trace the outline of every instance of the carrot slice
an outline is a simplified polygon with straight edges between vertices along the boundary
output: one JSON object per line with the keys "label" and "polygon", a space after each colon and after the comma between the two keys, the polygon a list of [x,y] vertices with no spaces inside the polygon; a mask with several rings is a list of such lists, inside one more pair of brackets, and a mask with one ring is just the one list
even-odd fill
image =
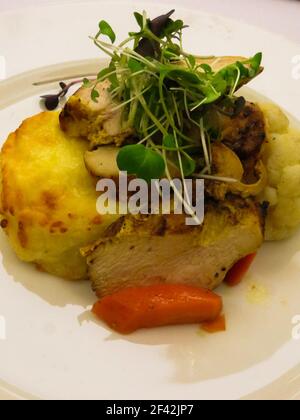
{"label": "carrot slice", "polygon": [[236,286],[241,283],[244,277],[247,273],[255,258],[257,254],[258,253],[253,253],[242,259],[235,264],[227,274],[226,279],[225,277],[225,282],[228,286],[232,287]]}
{"label": "carrot slice", "polygon": [[222,332],[226,331],[226,319],[224,315],[221,315],[214,320],[215,321],[210,321],[204,322],[201,324],[201,328],[205,331],[209,333],[213,333]]}
{"label": "carrot slice", "polygon": [[108,324],[113,329],[122,334],[129,334],[141,328],[150,328],[169,325],[200,323],[204,321],[212,321],[220,315],[223,306],[221,297],[208,290],[192,286],[167,284],[158,284],[149,286],[128,288],[106,297],[95,304],[92,311],[102,320]]}

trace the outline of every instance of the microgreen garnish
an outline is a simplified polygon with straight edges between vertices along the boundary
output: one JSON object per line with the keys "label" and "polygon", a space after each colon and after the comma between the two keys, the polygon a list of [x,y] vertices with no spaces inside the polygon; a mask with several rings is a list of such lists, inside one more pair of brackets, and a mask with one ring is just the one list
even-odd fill
{"label": "microgreen garnish", "polygon": [[112,43],[114,43],[116,39],[116,36],[114,32],[111,27],[106,21],[102,20],[99,24],[99,31],[97,36],[100,36],[101,34],[106,36],[110,39]]}
{"label": "microgreen garnish", "polygon": [[42,101],[43,100],[45,108],[49,111],[52,111],[56,109],[59,105],[61,100],[67,95],[69,91],[73,86],[78,84],[82,84],[85,86],[90,85],[90,80],[86,79],[75,80],[68,84],[61,82],[59,83],[60,89],[58,93],[56,94],[49,94],[41,96]]}
{"label": "microgreen garnish", "polygon": [[164,175],[165,169],[165,164],[163,158],[152,149],[148,148],[141,144],[134,145],[124,146],[121,150],[118,156],[117,161],[119,169],[127,172],[147,181],[151,181],[151,179],[159,178]]}
{"label": "microgreen garnish", "polygon": [[42,101],[43,100],[45,108],[49,111],[55,110],[58,106],[60,101],[60,95],[58,94],[47,94],[49,95],[45,95],[41,96]]}
{"label": "microgreen garnish", "polygon": [[[168,166],[177,167],[183,180],[187,177],[213,178],[211,144],[215,137],[211,134],[216,132],[217,128],[206,125],[206,116],[212,110],[220,112],[232,117],[239,114],[245,106],[245,98],[235,96],[236,91],[243,85],[247,83],[261,72],[262,53],[259,53],[247,60],[234,63],[216,71],[202,59],[199,65],[196,57],[184,51],[182,38],[183,30],[187,27],[182,20],[172,20],[173,10],[151,21],[147,16],[146,12],[134,14],[139,30],[131,33],[120,45],[115,45],[116,37],[110,25],[104,21],[99,22],[99,31],[93,39],[94,43],[111,58],[109,66],[101,71],[92,86],[92,100],[97,101],[97,85],[106,79],[110,79],[112,95],[121,103],[115,108],[123,110],[123,128],[134,128],[137,144],[121,148],[118,158],[119,169],[138,176],[148,181],[171,173]],[[110,39],[110,44],[103,37]]]}
{"label": "microgreen garnish", "polygon": [[[97,103],[100,96],[97,85],[109,79],[111,96],[117,103],[111,111],[122,110],[122,124],[124,129],[133,128],[136,144],[122,146],[117,160],[119,169],[149,181],[166,175],[171,181],[170,168],[177,168],[185,185],[186,177],[214,179],[212,164],[212,142],[218,139],[218,127],[211,126],[207,117],[212,112],[222,113],[230,117],[237,116],[245,107],[245,98],[236,96],[238,89],[258,75],[261,71],[262,53],[244,61],[238,61],[214,72],[211,56],[209,63],[205,63],[205,57],[197,57],[183,50],[183,30],[187,27],[182,20],[175,20],[171,18],[175,11],[173,10],[151,21],[145,12],[134,14],[138,27],[137,32],[130,32],[128,38],[117,45],[115,31],[105,20],[100,21],[97,34],[91,38],[97,46],[111,58],[109,66],[101,70],[95,80],[85,79],[68,84],[61,83],[59,94],[43,96],[46,108],[52,110],[58,106],[60,101],[74,84],[82,83],[84,87],[91,89],[91,99]],[[233,182],[234,180],[222,178],[223,182]],[[179,194],[174,185],[175,196]]]}

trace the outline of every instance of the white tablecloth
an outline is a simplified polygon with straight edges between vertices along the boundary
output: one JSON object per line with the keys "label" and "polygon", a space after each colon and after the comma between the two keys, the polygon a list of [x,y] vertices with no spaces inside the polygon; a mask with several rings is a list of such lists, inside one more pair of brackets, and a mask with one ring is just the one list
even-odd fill
{"label": "white tablecloth", "polygon": [[[251,24],[256,25],[268,30],[279,33],[299,43],[300,45],[300,32],[299,28],[300,16],[300,0],[152,0],[152,2],[166,3],[168,8],[177,6],[176,4],[190,8],[196,8],[205,11],[219,14],[241,20]],[[0,12],[21,7],[25,7],[31,5],[45,5],[59,3],[65,1],[70,3],[75,2],[88,2],[88,0],[0,0]],[[120,0],[123,1],[131,1],[129,0]]]}

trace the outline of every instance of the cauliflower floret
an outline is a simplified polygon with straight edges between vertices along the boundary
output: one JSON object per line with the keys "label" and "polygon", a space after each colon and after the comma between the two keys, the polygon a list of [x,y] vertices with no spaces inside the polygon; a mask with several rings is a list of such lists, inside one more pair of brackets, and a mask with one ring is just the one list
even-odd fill
{"label": "cauliflower floret", "polygon": [[285,239],[293,235],[300,224],[300,196],[296,199],[284,197],[280,197],[278,204],[274,207],[271,207],[267,218],[266,225],[266,231],[265,236],[266,240],[280,240]]}
{"label": "cauliflower floret", "polygon": [[267,128],[269,132],[282,134],[287,132],[289,128],[289,120],[288,118],[281,109],[276,105],[272,103],[260,103],[259,106],[263,112],[266,120]]}
{"label": "cauliflower floret", "polygon": [[268,173],[268,184],[260,200],[269,202],[270,206],[266,223],[266,240],[280,240],[288,237],[292,235],[300,225],[300,131],[290,127],[289,120],[279,107],[273,104],[260,104],[260,108],[263,110],[267,124],[268,138],[263,157]]}
{"label": "cauliflower floret", "polygon": [[278,194],[277,189],[269,186],[267,186],[264,191],[264,196],[263,201],[267,201],[268,202],[270,206],[274,206],[278,204]]}
{"label": "cauliflower floret", "polygon": [[283,170],[287,167],[296,164],[300,164],[300,133],[294,130],[290,130],[285,134],[272,134],[268,141],[265,153],[266,162],[269,175],[269,184],[273,187],[277,187],[281,180]]}
{"label": "cauliflower floret", "polygon": [[[283,169],[281,178],[280,182],[278,186],[278,193],[280,197],[292,198],[296,198],[296,200],[299,196],[300,176],[300,164],[288,166],[287,167]],[[299,150],[300,152],[300,147]]]}

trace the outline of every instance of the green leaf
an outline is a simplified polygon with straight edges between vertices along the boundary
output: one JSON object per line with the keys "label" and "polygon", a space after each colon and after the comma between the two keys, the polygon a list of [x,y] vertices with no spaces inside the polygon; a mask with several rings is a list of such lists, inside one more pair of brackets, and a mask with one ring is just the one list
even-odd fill
{"label": "green leaf", "polygon": [[194,69],[196,65],[196,60],[195,56],[191,55],[190,54],[187,58],[188,61],[191,67]]}
{"label": "green leaf", "polygon": [[128,61],[128,66],[130,70],[134,73],[138,72],[144,69],[145,67],[142,63],[137,60],[130,58]]}
{"label": "green leaf", "polygon": [[177,33],[181,30],[182,30],[184,26],[184,22],[182,20],[178,20],[174,21],[170,19],[170,20],[163,32],[163,36],[170,36]]}
{"label": "green leaf", "polygon": [[257,73],[260,68],[262,61],[262,53],[257,53],[250,61],[251,68]]}
{"label": "green leaf", "polygon": [[108,74],[112,71],[110,67],[108,67],[103,69],[98,73],[97,78],[99,80],[105,78],[107,74]]}
{"label": "green leaf", "polygon": [[[184,176],[186,177],[191,175],[195,173],[196,167],[196,161],[186,154],[181,154],[181,162]],[[180,170],[180,166],[179,159],[177,159],[176,165]]]}
{"label": "green leaf", "polygon": [[111,86],[110,90],[112,90],[118,87],[119,85],[119,83],[117,75],[115,71],[116,70],[115,66],[111,66],[110,68],[111,72],[115,72],[111,74],[108,78],[111,83]]}
{"label": "green leaf", "polygon": [[214,102],[219,99],[222,95],[222,93],[215,89],[214,89],[212,85],[208,85],[207,87],[203,87],[202,90],[204,94],[206,97],[205,104],[209,104]]}
{"label": "green leaf", "polygon": [[131,37],[133,37],[138,38],[142,36],[143,35],[143,31],[137,32],[132,32],[132,31],[127,34]]}
{"label": "green leaf", "polygon": [[163,146],[166,148],[171,149],[175,149],[177,148],[176,143],[176,141],[173,135],[169,134],[163,138]]}
{"label": "green leaf", "polygon": [[224,78],[221,73],[217,73],[214,77],[212,81],[212,85],[216,91],[221,93],[224,94],[227,92],[227,89],[231,82],[227,80],[226,82],[225,78]]}
{"label": "green leaf", "polygon": [[169,135],[164,136],[163,141],[163,147],[165,147],[167,149],[177,149],[177,145],[178,144],[179,147],[182,146],[182,140],[181,138],[177,139],[177,144],[175,138],[172,134],[167,134]]}
{"label": "green leaf", "polygon": [[99,28],[101,32],[101,34],[106,36],[110,39],[112,43],[114,43],[116,39],[116,36],[113,30],[109,24],[106,21],[102,20],[99,24]]}
{"label": "green leaf", "polygon": [[212,67],[207,64],[201,64],[199,67],[204,70],[205,73],[208,74],[212,74],[213,72]]}
{"label": "green leaf", "polygon": [[241,62],[237,62],[236,65],[239,69],[241,74],[241,78],[249,78],[249,69],[242,63]]}
{"label": "green leaf", "polygon": [[173,27],[173,31],[176,32],[177,32],[183,29],[184,27],[184,22],[181,20],[176,20],[174,23]]}
{"label": "green leaf", "polygon": [[98,81],[102,81],[106,79],[108,79],[111,83],[111,87],[110,89],[112,90],[119,86],[119,82],[116,73],[116,68],[114,64],[112,62],[109,67],[103,69],[98,73],[97,77]]}
{"label": "green leaf", "polygon": [[91,98],[94,102],[98,103],[98,99],[100,96],[99,92],[94,88],[91,93]]}
{"label": "green leaf", "polygon": [[183,168],[184,176],[189,176],[195,173],[196,168],[196,164],[195,160],[190,157],[186,155],[183,155],[182,158],[182,164]]}
{"label": "green leaf", "polygon": [[84,78],[83,81],[83,86],[85,87],[89,87],[90,83],[90,80],[86,78]]}
{"label": "green leaf", "polygon": [[174,66],[170,65],[171,66],[166,65],[165,66],[161,66],[161,73],[165,79],[165,77],[167,77],[179,82],[181,85],[181,83],[194,84],[199,84],[200,80],[197,74],[194,73],[189,70],[187,70],[179,68],[174,68]]}
{"label": "green leaf", "polygon": [[175,44],[170,44],[168,47],[163,50],[163,53],[164,57],[171,59],[175,57],[176,58],[178,58],[181,54],[181,50],[179,46]]}
{"label": "green leaf", "polygon": [[130,175],[135,175],[139,178],[146,180],[148,182],[154,179],[158,179],[162,177],[165,171],[165,163],[162,157],[158,153],[151,149],[147,148],[143,145],[136,144],[135,145],[124,146],[120,151],[117,158],[117,162],[118,166],[121,171],[127,171]]}
{"label": "green leaf", "polygon": [[136,12],[135,11],[134,15],[137,22],[140,28],[143,29],[143,17],[140,13]]}

